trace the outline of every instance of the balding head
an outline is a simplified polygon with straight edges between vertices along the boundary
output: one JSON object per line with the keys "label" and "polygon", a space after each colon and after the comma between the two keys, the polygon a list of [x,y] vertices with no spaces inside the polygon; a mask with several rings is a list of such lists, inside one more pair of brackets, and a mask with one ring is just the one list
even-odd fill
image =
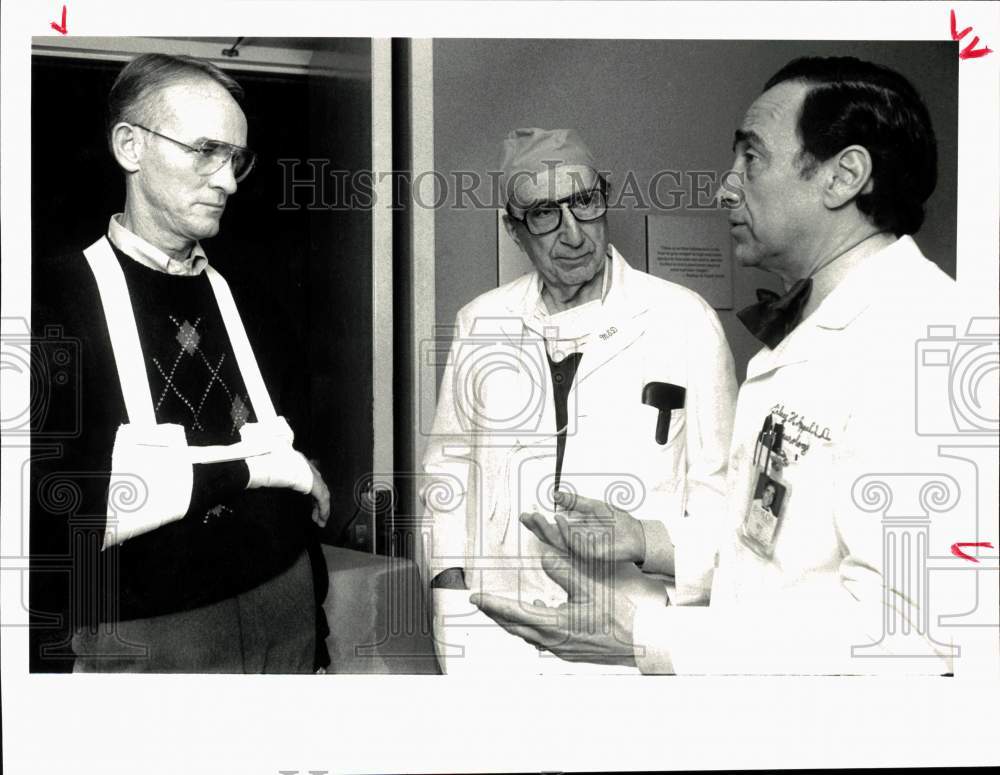
{"label": "balding head", "polygon": [[150,125],[154,123],[157,112],[161,107],[160,98],[164,89],[181,81],[211,81],[222,87],[238,104],[242,103],[244,93],[242,87],[228,75],[211,63],[189,56],[175,56],[157,53],[141,55],[129,62],[118,75],[109,93],[106,123],[106,137],[111,148],[111,132],[121,121]]}

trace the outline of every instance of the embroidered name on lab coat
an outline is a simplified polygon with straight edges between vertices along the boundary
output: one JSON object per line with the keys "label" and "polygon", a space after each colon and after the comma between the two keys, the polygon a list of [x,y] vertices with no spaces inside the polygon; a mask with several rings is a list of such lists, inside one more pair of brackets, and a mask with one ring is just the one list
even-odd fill
{"label": "embroidered name on lab coat", "polygon": [[603,333],[599,334],[599,338],[602,340],[606,340],[610,338],[618,332],[618,330],[615,326],[611,326]]}
{"label": "embroidered name on lab coat", "polygon": [[809,437],[815,440],[828,442],[832,441],[830,426],[825,426],[815,421],[811,421],[803,414],[786,408],[782,402],[772,406],[771,412],[785,427],[784,437],[783,441],[785,446],[781,456],[783,464],[788,465],[790,452],[793,461],[807,453],[814,442]]}

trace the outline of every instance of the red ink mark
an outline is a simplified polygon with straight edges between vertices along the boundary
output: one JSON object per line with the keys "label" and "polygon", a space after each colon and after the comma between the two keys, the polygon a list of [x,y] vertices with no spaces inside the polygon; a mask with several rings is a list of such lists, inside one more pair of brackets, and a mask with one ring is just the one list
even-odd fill
{"label": "red ink mark", "polygon": [[[972,40],[959,54],[959,59],[972,59],[981,57],[993,52],[990,48],[986,47],[976,49],[975,47],[979,42],[979,37],[974,35]],[[951,10],[950,18],[951,24],[951,36],[954,41],[959,41],[972,31],[971,26],[965,28],[959,32],[957,28],[956,16],[954,10]]]}
{"label": "red ink mark", "polygon": [[951,551],[954,556],[977,563],[980,561],[976,558],[966,554],[962,551],[960,547],[973,547],[994,548],[990,542],[981,542],[979,543],[956,543],[951,546]]}
{"label": "red ink mark", "polygon": [[61,24],[57,24],[56,22],[51,22],[51,28],[63,35],[67,35],[67,25],[66,20],[67,12],[65,4],[62,8],[62,15]]}
{"label": "red ink mark", "polygon": [[950,10],[951,34],[952,38],[955,42],[959,40],[972,30],[971,26],[964,29],[961,33],[957,32],[957,26],[956,16],[954,10]]}

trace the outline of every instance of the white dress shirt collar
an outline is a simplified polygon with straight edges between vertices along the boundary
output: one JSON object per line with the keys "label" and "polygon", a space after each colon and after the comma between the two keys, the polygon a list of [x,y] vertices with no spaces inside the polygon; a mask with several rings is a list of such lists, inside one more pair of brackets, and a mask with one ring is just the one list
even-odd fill
{"label": "white dress shirt collar", "polygon": [[111,217],[108,229],[108,237],[117,248],[137,262],[151,269],[172,275],[195,276],[203,272],[208,263],[207,257],[199,242],[195,243],[187,259],[176,259],[169,256],[163,251],[123,226],[120,222],[123,214],[119,213]]}

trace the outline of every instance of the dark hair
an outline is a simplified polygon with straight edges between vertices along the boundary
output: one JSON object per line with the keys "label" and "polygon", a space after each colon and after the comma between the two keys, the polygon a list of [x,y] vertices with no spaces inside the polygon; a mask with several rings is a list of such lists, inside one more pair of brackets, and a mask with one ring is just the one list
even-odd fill
{"label": "dark hair", "polygon": [[212,63],[185,55],[177,56],[156,53],[141,55],[130,61],[119,73],[109,93],[106,121],[106,133],[110,147],[112,128],[121,121],[131,121],[146,123],[152,121],[150,98],[159,90],[176,81],[186,78],[209,78],[224,87],[238,103],[242,103],[244,95],[242,87],[232,78]]}
{"label": "dark hair", "polygon": [[802,144],[805,175],[811,174],[814,168],[848,146],[856,144],[866,148],[872,159],[872,192],[857,196],[856,205],[878,227],[900,236],[917,232],[924,221],[924,204],[935,188],[937,179],[937,145],[928,110],[918,92],[906,78],[891,69],[851,57],[802,57],[790,62],[767,81],[764,92],[785,81],[801,81],[811,87],[803,102],[798,124],[798,134]]}

